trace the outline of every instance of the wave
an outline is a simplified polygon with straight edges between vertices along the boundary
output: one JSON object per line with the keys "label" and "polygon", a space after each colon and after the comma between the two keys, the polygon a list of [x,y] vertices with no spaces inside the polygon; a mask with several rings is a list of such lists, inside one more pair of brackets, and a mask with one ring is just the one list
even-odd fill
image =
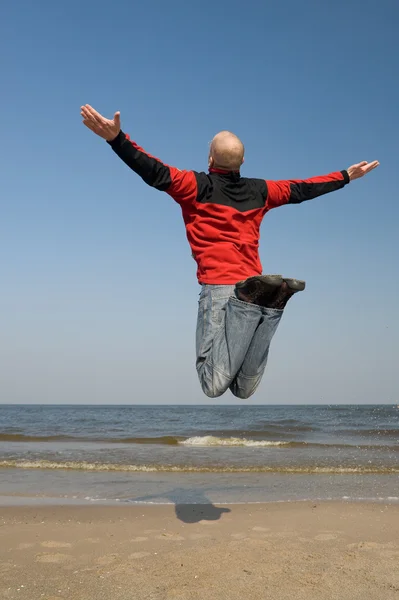
{"label": "wave", "polygon": [[145,444],[168,445],[203,446],[247,446],[256,447],[279,446],[288,446],[296,442],[260,440],[252,440],[244,438],[232,437],[220,437],[208,435],[204,436],[196,436],[188,438],[181,436],[142,437],[118,438],[96,437],[78,437],[62,435],[44,436],[35,436],[19,434],[0,434],[0,442],[96,442],[122,444]]}
{"label": "wave", "polygon": [[100,436],[75,436],[59,435],[41,436],[7,433],[2,433],[0,437],[0,442],[28,442],[32,443],[43,442],[63,442],[115,444],[139,444],[196,447],[204,446],[209,447],[222,447],[295,448],[335,448],[348,449],[352,448],[359,449],[377,449],[393,451],[399,450],[399,445],[364,444],[330,443],[284,440],[252,439],[245,437],[236,436],[226,437],[214,435],[201,435],[189,437],[179,436],[139,437],[120,437],[116,438]]}
{"label": "wave", "polygon": [[213,435],[207,435],[190,437],[178,436],[140,437],[121,437],[115,438],[111,437],[54,435],[46,436],[38,435],[38,436],[8,433],[0,434],[0,442],[96,442],[122,444],[142,444],[181,445],[232,446],[275,446],[288,445],[295,442],[282,441],[254,440],[238,437],[225,437]]}
{"label": "wave", "polygon": [[0,469],[16,468],[21,469],[60,470],[67,470],[101,472],[125,472],[204,473],[265,473],[311,475],[349,475],[353,474],[362,475],[368,474],[385,475],[399,474],[399,466],[386,467],[375,465],[359,466],[316,466],[312,465],[284,466],[213,466],[177,465],[152,465],[105,463],[93,463],[81,461],[72,461],[60,462],[44,460],[2,460],[0,464]]}

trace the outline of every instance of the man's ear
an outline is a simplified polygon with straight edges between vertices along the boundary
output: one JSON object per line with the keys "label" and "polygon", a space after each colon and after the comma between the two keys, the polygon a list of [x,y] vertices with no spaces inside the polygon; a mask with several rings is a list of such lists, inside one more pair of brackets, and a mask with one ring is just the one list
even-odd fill
{"label": "man's ear", "polygon": [[208,159],[208,167],[211,168],[213,167],[214,163],[214,158],[210,155]]}

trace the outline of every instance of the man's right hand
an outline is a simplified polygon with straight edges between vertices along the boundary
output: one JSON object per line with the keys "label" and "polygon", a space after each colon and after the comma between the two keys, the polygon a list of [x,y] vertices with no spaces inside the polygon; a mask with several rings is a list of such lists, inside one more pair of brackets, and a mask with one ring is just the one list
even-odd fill
{"label": "man's right hand", "polygon": [[120,112],[116,112],[113,119],[107,119],[104,117],[88,104],[81,107],[81,113],[84,125],[96,134],[109,142],[115,139],[118,135],[121,129],[120,120]]}

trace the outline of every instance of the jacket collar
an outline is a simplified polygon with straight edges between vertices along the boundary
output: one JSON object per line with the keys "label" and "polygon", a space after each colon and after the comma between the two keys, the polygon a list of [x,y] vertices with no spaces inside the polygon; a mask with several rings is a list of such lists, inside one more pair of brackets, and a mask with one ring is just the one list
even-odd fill
{"label": "jacket collar", "polygon": [[210,168],[209,171],[210,174],[216,174],[225,176],[225,177],[234,181],[238,181],[240,178],[240,171],[232,171],[216,168]]}

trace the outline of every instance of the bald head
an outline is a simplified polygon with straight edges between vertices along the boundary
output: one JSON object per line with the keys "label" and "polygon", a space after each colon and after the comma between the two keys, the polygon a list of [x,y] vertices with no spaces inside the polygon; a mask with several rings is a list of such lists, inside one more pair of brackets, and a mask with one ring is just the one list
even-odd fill
{"label": "bald head", "polygon": [[238,171],[243,163],[244,157],[244,146],[240,139],[234,134],[228,131],[221,131],[213,139],[210,146],[209,159],[209,168],[217,168]]}

